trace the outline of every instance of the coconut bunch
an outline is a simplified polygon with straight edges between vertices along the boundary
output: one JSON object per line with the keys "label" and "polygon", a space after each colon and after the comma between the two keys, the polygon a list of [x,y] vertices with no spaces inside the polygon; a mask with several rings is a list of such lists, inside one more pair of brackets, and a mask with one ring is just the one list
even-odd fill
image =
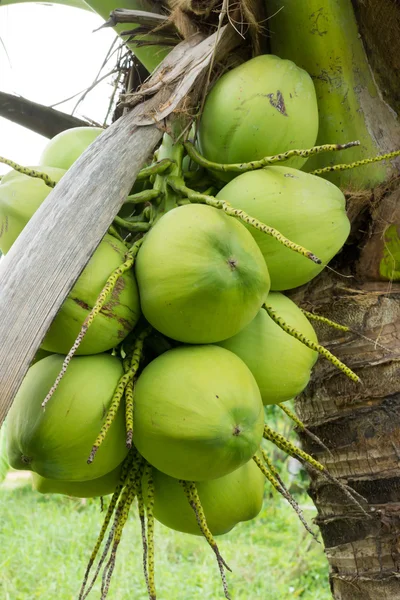
{"label": "coconut bunch", "polygon": [[[175,142],[168,134],[142,171],[121,210],[60,309],[41,346],[41,353],[29,370],[10,411],[7,424],[8,456],[11,467],[32,470],[35,489],[43,493],[59,493],[83,497],[113,494],[96,547],[92,555],[80,598],[86,598],[89,573],[110,524],[110,530],[96,573],[104,565],[102,597],[107,596],[117,548],[132,502],[137,499],[143,534],[145,576],[150,598],[155,598],[153,532],[155,519],[176,530],[205,536],[216,555],[227,598],[224,563],[214,537],[227,532],[239,522],[254,518],[261,510],[265,477],[296,507],[265,452],[264,438],[324,473],[325,468],[266,425],[263,406],[288,402],[306,387],[319,352],[356,382],[359,377],[319,344],[309,317],[283,293],[315,278],[344,245],[350,229],[343,193],[325,178],[301,170],[309,155],[348,146],[313,147],[318,133],[318,110],[311,76],[290,61],[263,54],[224,74],[208,94],[201,116],[185,142]],[[58,180],[102,130],[94,128],[78,128],[61,133],[49,143],[36,167],[20,167],[3,177],[0,186],[0,250],[5,253]],[[284,411],[304,427],[288,409]]]}

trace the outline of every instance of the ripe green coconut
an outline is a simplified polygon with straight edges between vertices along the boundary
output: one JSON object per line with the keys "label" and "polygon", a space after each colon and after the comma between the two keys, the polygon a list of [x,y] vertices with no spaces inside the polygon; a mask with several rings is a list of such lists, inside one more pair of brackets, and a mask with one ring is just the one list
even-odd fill
{"label": "ripe green coconut", "polygon": [[275,166],[242,174],[229,183],[217,194],[217,198],[228,201],[233,207],[242,209],[266,224],[275,228],[292,241],[306,248],[318,256],[322,262],[320,266],[305,257],[285,247],[273,238],[246,225],[263,253],[270,274],[272,290],[286,290],[297,287],[311,280],[322,271],[324,267],[342,247],[350,232],[350,222],[346,215],[345,198],[340,189],[330,182],[316,176],[284,166]]}
{"label": "ripe green coconut", "polygon": [[261,253],[250,234],[241,223],[214,208],[203,205],[185,205],[167,212],[148,233],[138,255],[136,263],[136,274],[139,287],[141,307],[144,315],[151,325],[165,335],[179,341],[189,343],[212,343],[232,336],[248,324],[258,312],[269,291],[269,275]]}
{"label": "ripe green coconut", "polygon": [[[208,527],[213,535],[221,535],[226,533],[240,522],[253,519],[258,515],[262,507],[264,491],[265,477],[252,459],[242,466],[229,474],[217,479],[199,482],[196,485],[199,496],[206,518]],[[153,468],[153,476],[155,492],[154,501],[154,515],[157,520],[170,528],[186,533],[197,535],[201,534],[195,515],[178,480],[171,477]],[[144,493],[146,498],[146,487]]]}
{"label": "ripe green coconut", "polygon": [[107,354],[95,355],[97,356],[77,357],[72,359],[65,375],[43,411],[42,403],[53,384],[63,364],[64,356],[52,355],[38,362],[29,369],[17,394],[7,418],[7,442],[9,462],[14,469],[31,470],[46,478],[70,481],[84,481],[99,478],[116,468],[124,459],[128,451],[125,444],[125,416],[122,406],[118,411],[104,442],[100,447],[92,464],[87,463],[93,444],[104,422],[116,386],[123,371],[122,363],[118,358]]}
{"label": "ripe green coconut", "polygon": [[117,468],[101,477],[87,481],[67,481],[45,478],[32,471],[32,486],[35,491],[44,494],[61,494],[74,497],[83,498],[90,498],[94,497],[105,496],[114,492],[120,480],[121,468],[121,464]]}
{"label": "ripe green coconut", "polygon": [[[82,325],[94,305],[110,274],[124,262],[126,248],[122,242],[110,235],[106,234],[87,265],[64,302],[52,323],[40,348],[51,352],[67,354],[80,331]],[[136,325],[140,315],[140,308],[138,291],[134,273],[130,270],[120,277],[111,295],[87,332],[76,353],[84,355],[101,353],[118,345]]]}
{"label": "ripe green coconut", "polygon": [[[231,70],[220,78],[207,96],[199,127],[199,142],[202,153],[208,160],[219,163],[236,163],[247,162],[295,149],[307,148],[314,145],[317,137],[319,120],[316,95],[313,81],[306,71],[298,67],[291,61],[282,59],[273,55],[263,55],[254,58]],[[306,159],[295,156],[287,164],[299,168],[305,163]],[[226,182],[232,178],[233,174],[215,173]]]}
{"label": "ripe green coconut", "polygon": [[172,477],[194,481],[208,480],[224,476],[247,462],[256,452],[262,439],[264,423],[264,413],[260,393],[255,380],[247,366],[234,354],[216,346],[181,346],[163,354],[150,363],[143,371],[136,384],[135,393],[133,440],[136,447],[146,460],[161,471]]}
{"label": "ripe green coconut", "polygon": [[40,159],[40,164],[64,169],[68,170],[72,165],[86,149],[105,129],[97,127],[78,127],[66,130],[60,133],[50,140],[43,152]]}
{"label": "ripe green coconut", "polygon": [[[269,316],[265,310],[261,309],[253,321],[245,328],[233,337],[218,344],[234,353],[242,359],[251,371],[257,382],[264,404],[275,404],[287,401],[298,395],[306,386],[310,378],[311,370],[318,357],[318,353],[309,349],[299,341],[282,330]],[[312,326],[297,305],[282,294],[270,292],[267,302],[287,323],[302,333],[312,341],[318,342],[316,334]]]}
{"label": "ripe green coconut", "polygon": [[[46,185],[42,179],[31,177],[13,170],[2,177],[0,181],[0,251],[4,254],[6,254],[29,220],[52,190],[52,188]],[[44,166],[34,167],[29,168],[45,173],[54,181],[58,182],[65,173],[65,170]]]}

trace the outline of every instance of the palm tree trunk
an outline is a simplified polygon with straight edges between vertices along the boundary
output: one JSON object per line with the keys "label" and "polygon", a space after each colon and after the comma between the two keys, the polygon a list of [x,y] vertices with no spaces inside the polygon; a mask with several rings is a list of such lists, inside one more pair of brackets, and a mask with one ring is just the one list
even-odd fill
{"label": "palm tree trunk", "polygon": [[[297,399],[297,410],[304,423],[328,447],[325,451],[308,437],[301,435],[304,448],[327,466],[331,473],[364,497],[367,516],[333,484],[312,472],[310,494],[318,510],[317,522],[321,531],[329,564],[331,589],[334,600],[400,600],[400,590],[400,180],[393,175],[378,173],[374,182],[367,166],[334,182],[353,190],[348,205],[348,213],[354,227],[348,244],[332,265],[337,272],[326,270],[318,278],[290,295],[304,308],[350,327],[352,332],[346,333],[321,325],[316,328],[321,342],[361,376],[362,383],[357,385],[335,370],[330,364],[320,359],[308,389]],[[331,130],[368,138],[382,150],[393,133],[394,145],[398,146],[399,122],[395,111],[400,109],[400,3],[396,0],[312,0],[302,3],[291,0],[266,0],[272,50],[299,63],[312,74],[323,107],[335,109],[336,113],[328,110],[323,113],[321,134],[329,135]],[[345,113],[349,93],[360,110]],[[333,119],[344,108],[340,128]],[[366,132],[356,123],[360,116],[366,127]],[[372,154],[368,144],[363,142],[366,156]],[[383,119],[377,118],[379,104],[382,110]],[[357,21],[352,26],[352,5]],[[348,155],[334,159],[349,162]],[[357,24],[363,45],[355,33]],[[367,188],[384,181],[373,190]],[[336,93],[338,102],[332,102]]]}
{"label": "palm tree trunk", "polygon": [[400,594],[400,284],[379,277],[379,266],[382,261],[379,245],[383,252],[391,245],[384,239],[388,228],[382,215],[397,215],[397,232],[400,228],[400,187],[399,180],[393,182],[374,214],[361,252],[351,245],[342,254],[338,268],[348,278],[328,271],[293,295],[304,308],[352,327],[352,332],[346,334],[324,326],[319,327],[319,339],[362,378],[362,385],[355,384],[334,370],[329,363],[320,360],[309,388],[297,401],[298,413],[309,429],[322,440],[330,452],[323,451],[306,437],[302,437],[304,448],[326,465],[332,474],[348,484],[366,499],[370,518],[366,518],[334,485],[312,474],[310,494],[318,510],[317,522],[321,531],[330,568],[330,583],[334,600],[399,600]]}

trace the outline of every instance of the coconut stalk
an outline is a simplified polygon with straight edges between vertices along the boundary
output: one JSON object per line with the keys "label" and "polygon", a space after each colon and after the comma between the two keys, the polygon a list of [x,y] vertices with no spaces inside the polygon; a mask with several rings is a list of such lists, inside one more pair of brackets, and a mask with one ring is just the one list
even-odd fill
{"label": "coconut stalk", "polygon": [[79,158],[39,208],[0,264],[0,278],[2,285],[0,296],[0,422],[3,421],[26,372],[46,332],[67,295],[103,237],[125,200],[141,167],[162,136],[163,130],[157,125],[167,119],[173,122],[182,119],[178,104],[191,93],[193,103],[201,91],[201,83],[216,51],[223,57],[237,42],[237,36],[231,27],[227,26],[206,39],[199,34],[180,44],[172,51],[142,90],[141,97],[150,97],[109,127]]}
{"label": "coconut stalk", "polygon": [[[351,0],[308,0],[304,2],[296,0],[266,0],[271,53],[292,60],[312,76],[316,89],[320,115],[320,124],[317,144],[344,143],[353,140],[360,140],[362,146],[349,151],[346,155],[346,161],[351,162],[397,149],[400,145],[400,126],[395,113],[383,99],[370,68],[359,32]],[[325,175],[337,185],[363,189],[380,184],[396,171],[395,164],[378,163],[364,168]],[[333,154],[311,157],[304,169],[309,171],[340,162],[340,156]],[[375,2],[377,12],[379,3]]]}

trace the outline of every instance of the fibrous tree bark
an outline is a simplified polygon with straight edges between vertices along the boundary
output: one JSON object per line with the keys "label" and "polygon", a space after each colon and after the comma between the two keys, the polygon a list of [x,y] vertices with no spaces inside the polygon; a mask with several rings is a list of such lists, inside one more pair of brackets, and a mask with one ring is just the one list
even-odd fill
{"label": "fibrous tree bark", "polygon": [[[352,327],[351,334],[324,327],[318,327],[319,339],[362,378],[361,386],[354,384],[322,362],[317,366],[312,381],[307,390],[297,401],[298,413],[309,429],[321,439],[330,451],[323,451],[303,435],[304,447],[327,466],[332,474],[346,482],[367,500],[370,519],[356,509],[336,486],[312,475],[311,496],[318,509],[317,523],[321,530],[330,567],[331,592],[336,600],[371,600],[381,598],[393,600],[400,597],[400,546],[399,542],[400,522],[400,285],[395,283],[347,278],[328,272],[295,294],[296,300],[305,308]],[[351,275],[351,268],[341,270],[347,275]],[[400,196],[397,190],[394,194],[398,201]]]}
{"label": "fibrous tree bark", "polygon": [[[320,340],[361,376],[362,385],[355,385],[322,361],[318,364],[309,387],[297,401],[297,411],[307,427],[323,441],[329,452],[323,450],[302,434],[302,441],[305,448],[327,466],[333,475],[344,481],[365,498],[369,519],[354,507],[338,488],[312,473],[310,494],[318,510],[317,522],[321,531],[330,568],[330,583],[334,600],[397,600],[400,596],[400,281],[400,182],[396,175],[384,185],[372,190],[349,194],[348,211],[353,223],[353,232],[348,243],[333,265],[338,272],[326,271],[318,278],[291,295],[301,306],[350,327],[351,333],[344,333],[321,325],[317,328]],[[398,69],[400,30],[400,4],[394,0],[380,2],[354,1],[356,13],[369,58],[384,97],[394,110],[399,108],[400,80]]]}

